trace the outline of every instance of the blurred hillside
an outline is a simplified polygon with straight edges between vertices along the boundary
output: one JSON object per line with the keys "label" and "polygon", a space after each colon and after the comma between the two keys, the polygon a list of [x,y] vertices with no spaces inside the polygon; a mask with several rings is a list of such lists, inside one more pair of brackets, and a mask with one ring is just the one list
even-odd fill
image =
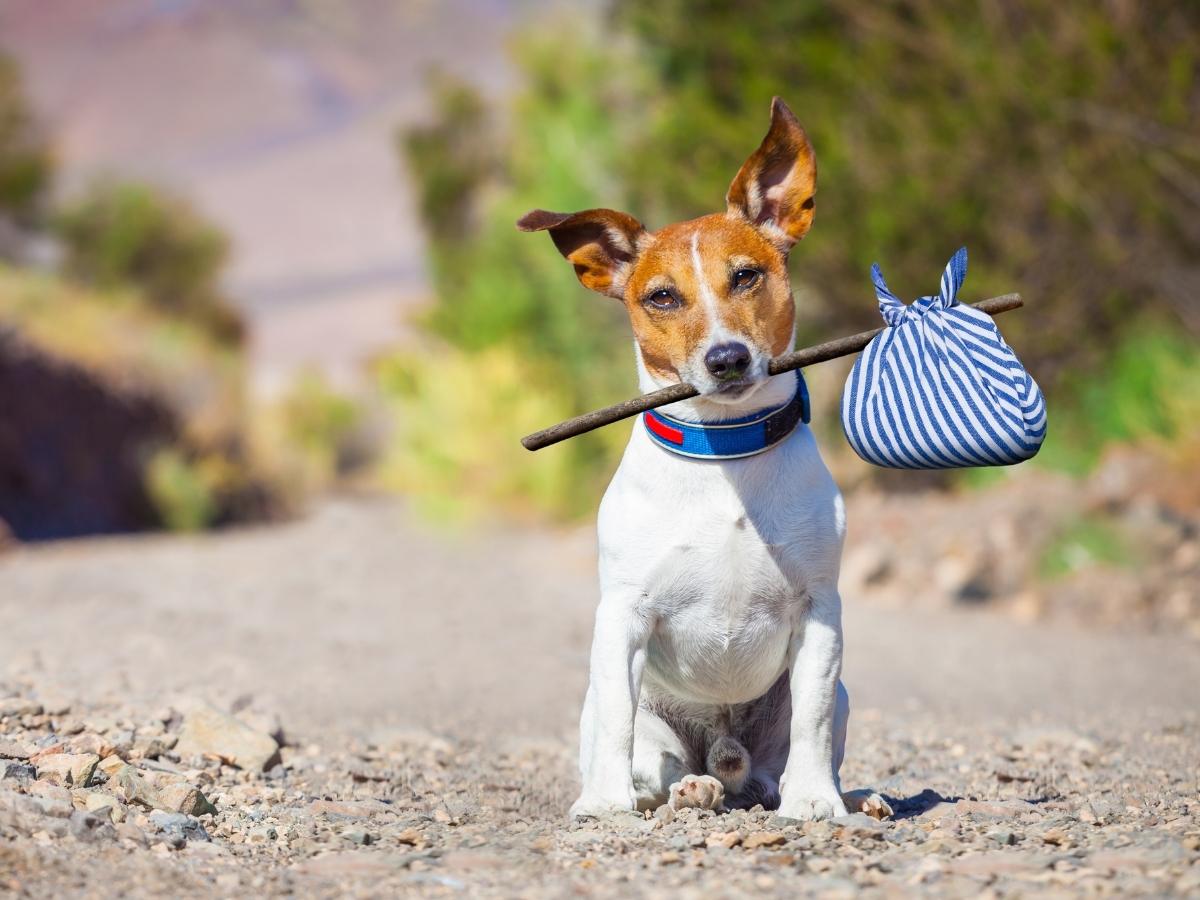
{"label": "blurred hillside", "polygon": [[70,203],[53,200],[55,171],[52,154],[26,99],[16,67],[0,55],[0,539],[35,540],[156,528],[192,529],[275,518],[296,507],[308,489],[323,484],[345,465],[358,410],[313,378],[298,381],[281,403],[252,402],[247,386],[243,319],[220,288],[229,245],[227,236],[182,197],[142,183],[98,180]]}
{"label": "blurred hillside", "polygon": [[348,5],[328,0],[267,0],[253,4],[142,0],[96,3],[85,0],[6,0],[0,4],[0,47],[19,62],[35,109],[60,165],[59,193],[72,196],[99,175],[150,182],[182,193],[228,235],[232,248],[222,287],[237,303],[249,327],[250,376],[256,389],[280,393],[297,371],[315,365],[341,385],[360,385],[363,358],[405,336],[404,314],[427,299],[423,241],[410,204],[408,181],[398,172],[389,142],[395,122],[414,122],[427,111],[423,72],[436,59],[453,60],[454,71],[492,97],[511,81],[501,42],[515,19],[546,4],[532,0],[450,0],[436,3],[371,0]]}

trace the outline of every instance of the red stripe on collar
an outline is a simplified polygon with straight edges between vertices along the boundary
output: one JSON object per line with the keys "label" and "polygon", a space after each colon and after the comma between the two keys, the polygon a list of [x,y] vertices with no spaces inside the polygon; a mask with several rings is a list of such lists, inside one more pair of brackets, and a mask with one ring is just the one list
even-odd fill
{"label": "red stripe on collar", "polygon": [[671,426],[667,424],[660,418],[656,416],[648,410],[644,415],[645,424],[650,430],[661,438],[677,445],[682,445],[684,441],[684,435],[682,430]]}

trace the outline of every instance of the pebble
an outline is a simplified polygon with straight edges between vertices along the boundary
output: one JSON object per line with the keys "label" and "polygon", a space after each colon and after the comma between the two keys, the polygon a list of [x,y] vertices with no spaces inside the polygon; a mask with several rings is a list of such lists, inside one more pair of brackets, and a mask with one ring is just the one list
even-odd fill
{"label": "pebble", "polygon": [[201,822],[195,818],[181,813],[173,813],[157,810],[149,814],[149,823],[174,846],[181,847],[185,842],[194,840],[209,841],[211,838]]}
{"label": "pebble", "polygon": [[738,845],[742,840],[740,833],[736,831],[728,831],[724,832],[714,832],[708,835],[705,842],[707,847],[712,848],[717,847],[730,849]]}
{"label": "pebble", "polygon": [[185,713],[180,733],[174,749],[181,757],[198,756],[216,757],[229,764],[253,772],[264,772],[280,761],[278,744],[271,736],[257,731],[233,716],[221,712],[210,706],[200,705]]}
{"label": "pebble", "polygon": [[774,847],[784,845],[787,839],[784,835],[777,832],[752,832],[742,840],[742,844],[745,849],[750,850],[767,847]]}
{"label": "pebble", "polygon": [[68,818],[68,827],[71,834],[78,840],[88,843],[98,840],[110,840],[116,838],[116,832],[107,819],[86,811],[74,810]]}
{"label": "pebble", "polygon": [[58,752],[39,757],[35,763],[39,779],[62,785],[74,785],[86,787],[89,783],[100,759],[98,755],[90,753],[77,754]]}

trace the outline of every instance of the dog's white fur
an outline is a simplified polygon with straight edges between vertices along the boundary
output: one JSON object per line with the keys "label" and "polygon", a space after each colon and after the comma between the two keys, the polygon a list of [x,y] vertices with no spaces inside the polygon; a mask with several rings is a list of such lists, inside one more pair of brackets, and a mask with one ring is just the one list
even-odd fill
{"label": "dog's white fur", "polygon": [[[842,653],[841,604],[837,586],[845,523],[844,504],[806,424],[766,453],[728,461],[685,459],[654,444],[639,421],[601,506],[598,520],[601,594],[591,651],[590,680],[581,720],[581,794],[570,810],[573,816],[593,816],[619,809],[648,809],[667,801],[687,776],[708,775],[721,781],[729,805],[776,804],[782,817],[815,819],[846,814],[838,777],[848,718],[848,697],[840,681]],[[795,388],[792,375],[766,378],[766,356],[749,338],[721,331],[713,316],[713,329],[684,378],[702,389],[702,396],[667,408],[673,416],[702,422],[728,419],[787,402]],[[752,349],[753,390],[732,402],[713,393],[718,387],[701,363],[708,346],[739,339]],[[662,387],[643,364],[637,352],[642,390]],[[698,248],[693,245],[697,275],[702,279]]]}

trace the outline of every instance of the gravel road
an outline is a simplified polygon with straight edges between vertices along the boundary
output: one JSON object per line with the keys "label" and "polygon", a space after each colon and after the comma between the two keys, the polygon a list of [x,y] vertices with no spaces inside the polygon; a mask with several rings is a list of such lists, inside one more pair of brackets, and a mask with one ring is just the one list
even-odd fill
{"label": "gravel road", "polygon": [[985,610],[900,609],[862,596],[846,598],[846,678],[853,706],[845,786],[875,788],[890,798],[897,817],[798,825],[762,812],[633,816],[568,828],[563,817],[577,787],[572,758],[596,588],[591,533],[500,530],[458,535],[423,531],[396,502],[354,498],[329,502],[293,525],[208,536],[114,538],[21,549],[0,558],[0,887],[22,896],[239,894],[491,896],[779,896],[916,892],[970,896],[1077,892],[1200,896],[1200,649],[1186,637],[1024,624]]}

